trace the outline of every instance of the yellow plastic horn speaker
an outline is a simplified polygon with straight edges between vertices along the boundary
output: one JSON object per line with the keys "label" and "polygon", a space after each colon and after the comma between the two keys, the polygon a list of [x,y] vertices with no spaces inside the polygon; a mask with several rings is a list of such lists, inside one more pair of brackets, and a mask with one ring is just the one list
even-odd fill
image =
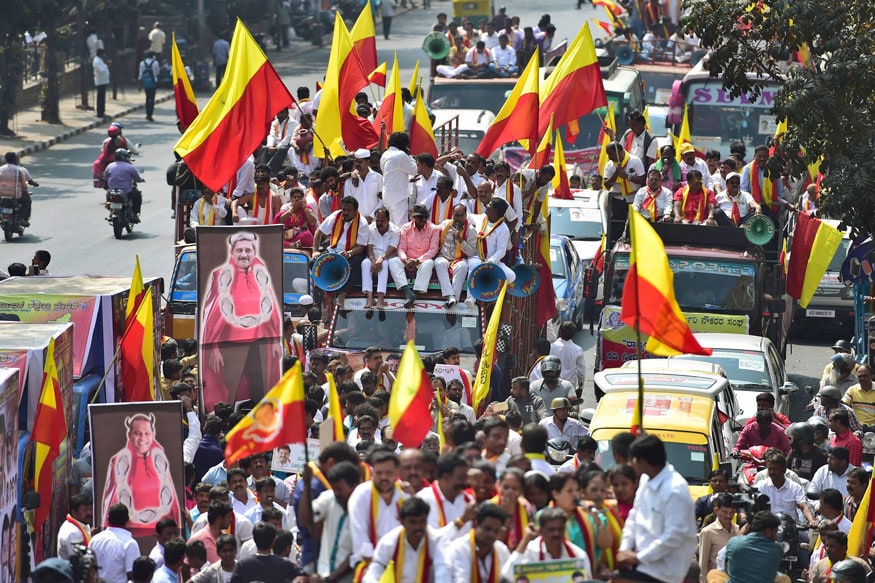
{"label": "yellow plastic horn speaker", "polygon": [[746,219],[742,226],[747,240],[752,244],[761,246],[766,244],[773,238],[775,231],[774,223],[768,216],[760,214],[755,214]]}
{"label": "yellow plastic horn speaker", "polygon": [[344,286],[349,278],[350,274],[350,265],[346,258],[336,253],[327,252],[322,254],[315,259],[311,268],[311,274],[314,284],[321,289],[328,292],[333,292],[338,290]]}
{"label": "yellow plastic horn speaker", "polygon": [[435,31],[428,34],[423,41],[422,48],[426,55],[435,60],[440,60],[446,57],[449,53],[451,47],[450,42],[446,35],[437,31]]}
{"label": "yellow plastic horn speaker", "polygon": [[512,268],[516,276],[515,281],[508,285],[508,293],[515,297],[528,297],[536,292],[540,284],[540,276],[536,268],[531,265],[520,263]]}
{"label": "yellow plastic horn speaker", "polygon": [[496,265],[491,263],[482,263],[470,272],[467,284],[469,292],[476,300],[486,302],[492,302],[496,301],[500,288],[506,277],[502,269]]}

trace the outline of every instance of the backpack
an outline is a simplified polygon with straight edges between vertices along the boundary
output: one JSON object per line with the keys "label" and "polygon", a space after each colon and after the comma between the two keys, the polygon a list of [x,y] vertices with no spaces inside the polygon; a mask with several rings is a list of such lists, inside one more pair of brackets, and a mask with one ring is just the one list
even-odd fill
{"label": "backpack", "polygon": [[155,89],[157,84],[152,67],[152,63],[155,61],[148,60],[144,62],[144,70],[141,76],[140,80],[144,89]]}

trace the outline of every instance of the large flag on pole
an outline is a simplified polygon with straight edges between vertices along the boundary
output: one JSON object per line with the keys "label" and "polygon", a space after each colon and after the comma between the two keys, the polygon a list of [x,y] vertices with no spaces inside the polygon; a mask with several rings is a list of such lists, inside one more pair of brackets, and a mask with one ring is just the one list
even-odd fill
{"label": "large flag on pole", "polygon": [[393,438],[404,446],[414,448],[419,447],[434,423],[429,410],[434,394],[430,379],[413,341],[409,341],[403,353],[392,388],[388,408],[388,414],[393,433]]}
{"label": "large flag on pole", "polygon": [[374,71],[377,67],[377,53],[373,13],[370,0],[368,0],[363,7],[350,32],[351,36],[356,52],[359,56],[365,71]]}
{"label": "large flag on pole", "polygon": [[501,285],[500,291],[496,301],[493,305],[493,310],[483,340],[482,352],[472,390],[472,406],[475,412],[479,414],[480,406],[488,396],[491,386],[491,376],[496,354],[496,343],[507,286],[506,280]]}
{"label": "large flag on pole", "polygon": [[354,49],[351,37],[338,11],[336,15],[330,54],[315,125],[314,151],[321,154],[326,147],[333,156],[346,155],[346,150],[353,151],[359,148],[370,148],[377,144],[380,136],[374,129],[369,120],[358,116],[354,108],[354,96],[369,84],[367,72],[373,69],[365,69],[360,58]]}
{"label": "large flag on pole", "polygon": [[301,363],[297,362],[247,415],[226,436],[225,458],[228,466],[243,458],[259,452],[271,450],[282,445],[306,442],[307,430],[304,422],[305,416],[305,399]]}
{"label": "large flag on pole", "polygon": [[875,486],[873,482],[875,474],[869,482],[867,489],[858,507],[847,538],[847,552],[849,556],[863,557],[864,558],[868,557],[869,551],[873,541],[873,525],[875,525],[875,505],[872,501],[872,497],[875,492]]}
{"label": "large flag on pole", "polygon": [[680,162],[682,158],[681,153],[681,148],[685,143],[692,144],[688,113],[688,107],[685,103],[680,132],[674,145],[676,156],[676,161]]}
{"label": "large flag on pole", "polygon": [[421,153],[428,153],[437,158],[438,156],[438,151],[431,121],[428,115],[425,105],[425,100],[423,96],[419,96],[415,101],[413,118],[411,124],[410,133],[410,153],[415,156]]}
{"label": "large flag on pole", "polygon": [[843,234],[834,227],[801,211],[798,215],[789,257],[789,263],[787,269],[787,292],[790,296],[798,299],[801,307],[806,307],[812,298],[829,264],[842,241]]}
{"label": "large flag on pole", "polygon": [[578,119],[590,113],[597,108],[608,105],[602,81],[600,69],[588,23],[584,24],[551,74],[539,87],[540,103],[539,126],[539,134],[543,135],[552,115],[554,127],[566,126],[566,138],[571,144],[575,141],[579,132]]}
{"label": "large flag on pole", "polygon": [[647,351],[659,356],[670,356],[680,354],[694,354],[711,355],[711,349],[702,348],[694,336],[674,297],[673,277],[663,243],[654,229],[641,214],[630,209],[629,222],[631,243],[630,266],[623,288],[621,311],[621,321],[649,336],[646,347]]}
{"label": "large flag on pole", "polygon": [[557,129],[555,136],[553,159],[555,174],[552,184],[554,191],[553,196],[562,199],[573,200],[574,198],[571,192],[567,169],[567,165],[564,153],[564,149],[561,136]]}
{"label": "large flag on pole", "polygon": [[394,57],[393,67],[390,72],[385,94],[379,111],[374,123],[376,130],[380,132],[381,124],[385,123],[387,136],[394,132],[401,132],[405,131],[403,109],[403,101],[401,91],[400,73],[398,64],[397,51]]}
{"label": "large flag on pole", "polygon": [[172,35],[172,75],[177,117],[182,131],[186,130],[198,115],[198,106],[187,74],[175,40],[175,32]]}
{"label": "large flag on pole", "polygon": [[130,289],[126,306],[125,325],[129,325],[132,316],[137,309],[145,294],[145,288],[138,255],[136,255],[135,269],[132,278]]}
{"label": "large flag on pole", "polygon": [[484,157],[489,157],[493,151],[505,144],[518,140],[522,142],[524,147],[532,153],[531,148],[537,144],[538,130],[539,86],[540,71],[539,64],[539,53],[537,48],[501,109],[490,125],[476,152]]}
{"label": "large flag on pole", "polygon": [[419,79],[420,61],[421,60],[417,59],[411,79],[408,86],[408,90],[415,100],[416,98],[417,100],[416,89],[420,84]]}
{"label": "large flag on pole", "polygon": [[154,373],[155,365],[155,351],[154,318],[151,288],[145,291],[133,318],[129,322],[119,342],[120,358],[122,369],[122,380],[124,388],[126,402],[147,401],[155,400],[155,377]]}
{"label": "large flag on pole", "polygon": [[[62,444],[68,437],[67,427],[60,387],[59,375],[54,358],[55,348],[55,340],[50,338],[44,368],[42,384],[31,437],[31,441],[35,444],[34,455],[34,482],[36,490],[40,495],[40,506],[35,510],[34,524],[38,541],[40,540],[42,527],[49,515],[53,504],[53,488],[54,462],[60,454]],[[13,443],[7,445],[13,448]],[[43,557],[37,557],[38,562]],[[36,545],[41,549],[43,545]]]}
{"label": "large flag on pole", "polygon": [[290,106],[294,99],[260,47],[239,18],[232,39],[226,74],[214,95],[176,144],[175,150],[183,159],[194,175],[210,189],[217,192],[234,177],[241,165],[263,141],[277,112]]}

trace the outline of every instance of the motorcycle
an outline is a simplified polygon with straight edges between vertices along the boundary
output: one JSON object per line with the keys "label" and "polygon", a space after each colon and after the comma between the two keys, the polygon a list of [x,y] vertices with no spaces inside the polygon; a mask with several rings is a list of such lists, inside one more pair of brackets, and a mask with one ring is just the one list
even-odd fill
{"label": "motorcycle", "polygon": [[764,446],[754,446],[746,450],[739,451],[736,457],[740,458],[742,462],[740,469],[740,481],[749,486],[753,486],[756,474],[767,467],[764,458],[765,453],[768,447]]}
{"label": "motorcycle", "polygon": [[135,216],[133,210],[133,205],[129,195],[120,189],[112,189],[107,192],[106,197],[106,205],[110,212],[106,220],[112,225],[114,237],[117,239],[122,239],[124,229],[131,234],[135,223]]}
{"label": "motorcycle", "polygon": [[3,197],[0,200],[0,226],[4,232],[5,241],[10,242],[15,234],[23,235],[25,227],[21,225],[20,206],[20,202],[17,198]]}

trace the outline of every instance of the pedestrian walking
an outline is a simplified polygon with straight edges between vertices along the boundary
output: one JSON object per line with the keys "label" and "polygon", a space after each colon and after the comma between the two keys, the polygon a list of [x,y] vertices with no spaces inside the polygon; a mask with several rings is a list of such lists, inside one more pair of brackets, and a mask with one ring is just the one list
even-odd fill
{"label": "pedestrian walking", "polygon": [[145,103],[146,117],[147,121],[154,121],[153,116],[159,71],[158,56],[157,54],[149,52],[146,57],[139,65],[139,73],[138,77],[140,86],[145,93],[146,99]]}
{"label": "pedestrian walking", "polygon": [[382,24],[384,37],[386,40],[390,40],[390,34],[392,21],[397,5],[397,0],[382,0],[381,5]]}
{"label": "pedestrian walking", "polygon": [[96,108],[96,115],[99,119],[105,117],[105,112],[106,92],[110,82],[110,70],[105,60],[105,49],[98,49],[92,63],[94,78],[94,83],[97,91]]}

